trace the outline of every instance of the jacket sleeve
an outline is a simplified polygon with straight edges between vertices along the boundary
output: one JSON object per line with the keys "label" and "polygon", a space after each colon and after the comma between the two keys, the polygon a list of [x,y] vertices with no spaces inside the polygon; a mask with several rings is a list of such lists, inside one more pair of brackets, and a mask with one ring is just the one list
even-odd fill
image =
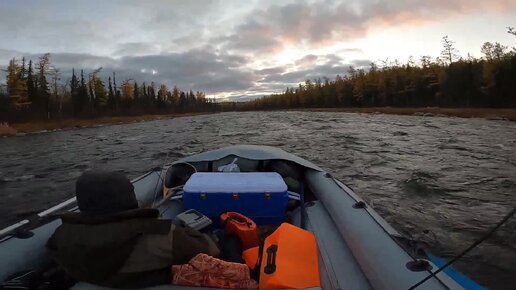
{"label": "jacket sleeve", "polygon": [[174,234],[173,263],[174,265],[185,264],[198,254],[203,253],[215,257],[219,257],[220,251],[215,243],[208,235],[200,233],[200,232],[189,228],[177,227]]}
{"label": "jacket sleeve", "polygon": [[173,254],[172,256],[175,226],[172,224],[171,229],[168,233],[163,235],[155,234],[142,235],[139,239],[136,245],[119,272],[124,273],[145,272],[164,268],[172,265]]}
{"label": "jacket sleeve", "polygon": [[129,273],[150,271],[160,269],[174,265],[186,263],[200,252],[211,256],[216,257],[220,254],[218,247],[209,236],[189,228],[177,227],[173,224],[170,231],[167,235],[145,235],[140,238],[133,251],[119,272],[122,273]]}

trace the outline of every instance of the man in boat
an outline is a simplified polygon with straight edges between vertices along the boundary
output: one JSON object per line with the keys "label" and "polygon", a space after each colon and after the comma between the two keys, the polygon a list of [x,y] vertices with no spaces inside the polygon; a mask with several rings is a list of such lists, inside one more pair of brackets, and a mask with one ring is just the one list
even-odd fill
{"label": "man in boat", "polygon": [[158,219],[159,211],[151,208],[139,208],[132,183],[122,174],[113,172],[96,172],[90,171],[84,173],[76,182],[76,196],[80,213],[67,213],[62,216],[62,225],[58,227],[47,243],[47,247],[51,255],[62,268],[74,279],[104,286],[119,287],[143,287],[170,283],[171,265],[187,263],[191,258],[200,253],[216,256],[220,253],[215,243],[209,237],[194,230],[173,225],[170,220]]}

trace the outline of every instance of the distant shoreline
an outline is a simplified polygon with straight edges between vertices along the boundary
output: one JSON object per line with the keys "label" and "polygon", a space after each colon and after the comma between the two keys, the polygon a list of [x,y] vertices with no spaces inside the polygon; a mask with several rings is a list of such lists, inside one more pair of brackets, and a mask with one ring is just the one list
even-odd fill
{"label": "distant shoreline", "polygon": [[324,112],[336,112],[359,113],[366,113],[373,114],[377,113],[381,114],[410,115],[446,117],[475,118],[483,118],[493,120],[499,120],[516,121],[516,108],[505,108],[501,109],[491,108],[452,108],[430,107],[417,107],[413,108],[397,107],[365,107],[361,108],[311,108],[291,109],[288,111],[301,111]]}
{"label": "distant shoreline", "polygon": [[[10,124],[0,123],[0,137],[15,136],[21,133],[32,133],[46,131],[50,131],[71,129],[88,128],[106,125],[125,124],[139,122],[190,116],[210,114],[206,113],[181,113],[157,115],[123,116],[103,117],[88,119],[70,119],[43,121],[35,121],[23,123],[12,123]],[[413,108],[385,107],[368,107],[364,108],[310,108],[288,109],[286,111],[332,112],[363,113],[373,114],[377,113],[382,114],[409,115],[472,118],[482,118],[494,120],[501,120],[516,121],[516,108],[512,109],[472,108],[445,108],[435,107]]]}

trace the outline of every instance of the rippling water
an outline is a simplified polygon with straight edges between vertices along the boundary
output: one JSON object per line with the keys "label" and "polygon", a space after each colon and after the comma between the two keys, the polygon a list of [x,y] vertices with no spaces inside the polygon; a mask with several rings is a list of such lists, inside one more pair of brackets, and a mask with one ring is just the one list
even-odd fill
{"label": "rippling water", "polygon": [[[233,144],[259,144],[276,146],[305,158],[321,166],[349,185],[397,229],[405,234],[428,242],[439,255],[450,258],[477,238],[516,204],[516,123],[476,119],[312,112],[262,112],[258,113],[227,113],[76,130],[37,134],[0,139],[0,225],[4,225],[42,210],[55,203],[73,195],[75,179],[87,168],[102,168],[123,171],[133,178],[153,167],[163,165],[166,155],[170,161],[185,156]],[[516,218],[513,218],[492,237],[458,263],[457,267],[492,289],[516,289]]]}

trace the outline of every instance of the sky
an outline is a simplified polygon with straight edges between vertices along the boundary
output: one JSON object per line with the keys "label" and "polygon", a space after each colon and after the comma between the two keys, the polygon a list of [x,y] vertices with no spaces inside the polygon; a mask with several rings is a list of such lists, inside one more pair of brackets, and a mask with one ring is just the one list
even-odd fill
{"label": "sky", "polygon": [[[350,66],[367,68],[371,62],[381,63],[397,60],[404,62],[411,56],[417,61],[421,55],[440,56],[442,37],[446,35],[453,40],[461,55],[481,56],[480,47],[485,41],[498,42],[511,47],[516,45],[516,38],[507,33],[507,26],[516,26],[516,0],[479,1],[475,0],[282,0],[147,0],[91,0],[87,1],[71,0],[52,1],[0,0],[0,68],[5,68],[10,58],[24,56],[35,61],[43,53],[51,53],[51,63],[62,71],[62,81],[69,80],[72,67],[88,73],[101,66],[104,78],[115,70],[119,81],[126,79],[175,85],[184,90],[205,91],[207,95],[222,99],[241,100],[280,92],[307,79],[323,77],[334,78],[337,74],[344,75]],[[6,82],[3,74],[0,81]]]}

